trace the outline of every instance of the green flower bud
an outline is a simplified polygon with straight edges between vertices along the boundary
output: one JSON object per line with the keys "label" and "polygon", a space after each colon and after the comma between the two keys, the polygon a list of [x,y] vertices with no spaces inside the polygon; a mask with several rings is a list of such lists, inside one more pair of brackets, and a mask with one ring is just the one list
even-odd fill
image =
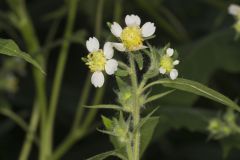
{"label": "green flower bud", "polygon": [[127,88],[119,92],[118,93],[118,100],[119,102],[123,107],[126,112],[132,112],[133,106],[132,96],[132,92],[130,88]]}
{"label": "green flower bud", "polygon": [[209,130],[211,134],[217,134],[219,131],[221,127],[221,121],[218,119],[212,119],[209,124],[208,126],[208,130]]}

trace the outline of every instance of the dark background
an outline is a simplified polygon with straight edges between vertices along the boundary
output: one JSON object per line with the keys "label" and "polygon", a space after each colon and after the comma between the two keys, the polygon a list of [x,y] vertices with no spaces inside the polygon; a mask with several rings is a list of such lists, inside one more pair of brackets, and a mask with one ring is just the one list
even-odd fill
{"label": "dark background", "polygon": [[[240,3],[239,1],[221,0],[119,0],[121,9],[120,14],[121,19],[120,24],[124,25],[124,18],[126,14],[136,14],[140,16],[143,23],[149,21],[153,22],[157,25],[156,37],[149,42],[158,47],[163,47],[166,43],[171,42],[171,46],[178,49],[180,62],[179,68],[180,77],[194,80],[203,83],[237,101],[240,94],[240,41],[234,39],[236,34],[232,26],[234,22],[234,18],[227,13],[227,8],[231,2]],[[157,102],[152,103],[149,107],[161,106],[157,114],[160,115],[160,122],[157,128],[152,141],[143,158],[147,160],[218,160],[222,159],[223,151],[221,146],[222,142],[208,139],[209,134],[206,129],[207,123],[204,118],[214,117],[225,110],[225,107],[214,102],[185,93],[181,92],[176,92],[172,95]],[[75,112],[79,96],[85,80],[88,69],[81,60],[81,57],[88,55],[85,46],[85,40],[90,36],[94,35],[97,0],[79,0],[79,5],[74,30],[80,32],[77,43],[72,43],[70,51],[64,77],[58,109],[55,136],[55,144],[58,145],[68,132],[72,122],[72,118]],[[27,0],[27,7],[42,45],[43,45],[48,31],[54,20],[59,19],[60,24],[57,32],[56,39],[60,39],[63,36],[66,19],[65,13],[60,17],[56,16],[51,18],[49,14],[63,7],[65,2],[61,0]],[[2,116],[0,118],[0,160],[13,160],[17,159],[24,137],[24,132],[11,121]],[[33,101],[34,85],[31,73],[28,65],[27,70],[27,74],[18,77],[19,81],[19,88],[16,94],[7,93],[0,95],[9,101],[13,110],[21,115],[28,121],[30,114]],[[108,136],[96,131],[93,131],[78,143],[65,155],[63,159],[68,160],[82,160],[93,155],[112,149]],[[115,12],[114,7],[118,0],[105,0],[103,10],[102,30],[100,39],[103,43],[105,39],[109,39],[110,33],[106,22],[113,21]],[[59,51],[59,47],[55,47],[51,51],[48,62],[47,71],[47,81],[48,91],[50,92],[57,59]],[[8,28],[12,32],[7,32],[0,22],[0,32],[1,38],[10,38],[15,40],[20,46],[22,50],[26,49],[19,33],[13,28]],[[114,103],[116,98],[112,88],[117,89],[114,81],[114,77],[110,77],[107,83],[107,89],[103,101],[105,103]],[[240,160],[240,154],[237,149],[233,149],[228,158],[232,160]],[[114,112],[104,111],[100,111],[95,122],[100,124],[100,114],[112,116],[116,114]],[[8,7],[3,0],[0,0],[0,9],[3,11],[8,11]],[[36,160],[37,150],[36,145],[31,154],[31,159]],[[92,93],[89,97],[90,103],[95,89],[92,89]],[[157,88],[154,92],[163,89]],[[7,58],[2,58],[2,62]]]}

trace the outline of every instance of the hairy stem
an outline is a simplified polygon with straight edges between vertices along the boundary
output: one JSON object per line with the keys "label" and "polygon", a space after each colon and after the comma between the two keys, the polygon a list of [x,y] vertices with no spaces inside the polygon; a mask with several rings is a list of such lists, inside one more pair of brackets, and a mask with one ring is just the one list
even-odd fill
{"label": "hairy stem", "polygon": [[[131,82],[132,86],[132,90],[133,104],[133,110],[132,114],[133,118],[133,127],[136,128],[139,123],[140,119],[140,109],[138,95],[138,86],[137,75],[135,67],[134,57],[133,53],[129,53],[129,61],[131,70],[130,75]],[[139,157],[140,151],[140,131],[141,130],[137,129],[133,136],[133,160],[138,160],[141,158]]]}

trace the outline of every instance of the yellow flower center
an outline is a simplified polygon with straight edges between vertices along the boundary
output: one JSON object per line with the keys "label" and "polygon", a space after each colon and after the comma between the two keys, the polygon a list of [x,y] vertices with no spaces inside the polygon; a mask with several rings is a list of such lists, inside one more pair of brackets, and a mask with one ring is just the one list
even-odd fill
{"label": "yellow flower center", "polygon": [[166,72],[170,73],[168,72],[172,72],[171,71],[174,67],[172,58],[166,55],[165,55],[161,57],[160,62],[160,67],[163,67],[166,71]]}
{"label": "yellow flower center", "polygon": [[86,66],[87,64],[92,72],[99,71],[103,71],[105,67],[106,61],[106,59],[102,50],[97,50],[99,51],[93,52],[88,54],[87,59]]}
{"label": "yellow flower center", "polygon": [[124,45],[127,49],[127,50],[132,51],[139,47],[141,47],[143,43],[143,39],[141,35],[141,31],[139,27],[135,26],[130,26],[132,27],[128,27],[124,28],[124,29],[121,34],[121,37],[120,37]]}

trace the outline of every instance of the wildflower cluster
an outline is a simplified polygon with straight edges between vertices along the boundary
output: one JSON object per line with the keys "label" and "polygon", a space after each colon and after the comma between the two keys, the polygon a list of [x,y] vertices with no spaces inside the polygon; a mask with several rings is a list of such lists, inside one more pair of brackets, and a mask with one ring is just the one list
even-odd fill
{"label": "wildflower cluster", "polygon": [[[118,87],[116,91],[118,99],[117,101],[119,105],[113,105],[109,104],[105,105],[88,106],[98,108],[113,109],[117,110],[119,114],[119,118],[108,118],[102,115],[102,119],[105,126],[106,130],[98,130],[104,133],[109,134],[113,143],[116,148],[121,149],[121,154],[131,160],[136,160],[140,159],[141,137],[146,135],[142,134],[140,129],[156,124],[157,119],[153,119],[155,122],[148,126],[144,126],[156,109],[144,118],[141,117],[141,111],[145,108],[146,104],[152,101],[171,93],[171,92],[162,93],[159,95],[150,96],[151,89],[149,88],[148,83],[151,78],[157,77],[160,75],[165,75],[169,76],[171,80],[175,80],[178,76],[178,71],[174,68],[179,64],[179,60],[176,59],[177,55],[176,50],[170,48],[170,45],[166,45],[163,49],[157,49],[149,45],[147,46],[143,43],[148,39],[153,38],[156,30],[155,24],[151,22],[147,22],[141,26],[141,19],[136,15],[127,15],[125,18],[126,27],[122,28],[117,22],[113,22],[110,26],[111,33],[117,38],[118,42],[106,42],[101,50],[99,42],[96,37],[91,37],[87,40],[86,44],[89,54],[83,60],[92,73],[91,82],[96,87],[102,87],[104,83],[104,72],[108,75],[116,75],[116,79]],[[115,49],[118,51],[128,53],[128,64],[123,61],[118,61],[113,58]],[[139,70],[146,68],[146,72],[141,77],[140,81],[137,73],[137,69],[135,64],[137,64]],[[144,64],[147,64],[150,59],[150,66],[144,68]],[[143,61],[147,58],[146,62]]]}
{"label": "wildflower cluster", "polygon": [[[130,54],[139,50],[147,49],[148,47],[142,43],[152,37],[156,30],[155,23],[147,22],[140,28],[141,23],[141,19],[136,15],[127,15],[125,18],[126,27],[122,28],[117,22],[113,22],[110,27],[111,33],[116,37],[117,37],[120,43],[112,42],[105,42],[103,49],[100,49],[100,45],[98,39],[94,37],[90,37],[86,42],[86,46],[89,52],[88,56],[83,59],[90,70],[93,74],[91,80],[92,84],[96,87],[102,87],[104,83],[104,72],[109,75],[113,75],[118,69],[118,61],[113,58],[114,52],[114,48],[121,52],[126,52]],[[159,61],[159,71],[161,74],[165,74],[169,75],[172,80],[176,79],[178,75],[178,71],[174,67],[179,64],[179,60],[174,60],[172,57],[174,53],[174,49],[168,48],[165,55],[162,55]]]}

